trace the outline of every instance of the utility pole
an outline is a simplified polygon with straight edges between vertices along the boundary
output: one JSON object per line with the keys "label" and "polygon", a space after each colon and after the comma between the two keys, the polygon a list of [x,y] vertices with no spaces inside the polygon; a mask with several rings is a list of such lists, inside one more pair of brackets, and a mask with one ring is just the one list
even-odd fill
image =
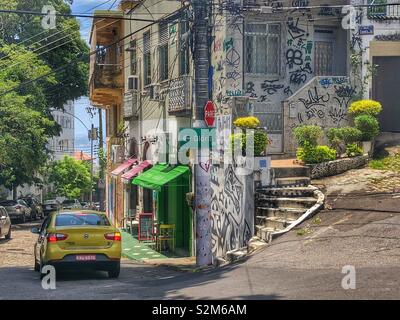
{"label": "utility pole", "polygon": [[[100,211],[103,212],[105,211],[104,204],[105,196],[105,189],[103,188],[104,184],[104,173],[103,168],[100,164],[100,170],[99,177],[102,184],[99,189],[99,197]],[[102,113],[102,109],[98,108],[99,120],[99,142],[100,146],[99,153],[101,149],[104,153],[103,146],[104,148],[103,141],[103,124]]]}
{"label": "utility pole", "polygon": [[90,174],[91,178],[90,181],[91,179],[90,199],[90,207],[92,207],[93,203],[93,167],[93,142],[95,133],[94,126],[92,123],[91,128],[89,135],[91,143],[91,170]]}
{"label": "utility pole", "polygon": [[[194,93],[195,98],[194,113],[194,122],[193,126],[196,128],[207,128],[204,119],[204,109],[209,97],[208,79],[210,66],[209,55],[208,27],[209,25],[208,4],[208,0],[193,0],[194,22],[193,28],[194,32],[194,48],[193,52],[194,60],[194,86],[195,84]],[[194,166],[195,211],[196,233],[196,265],[201,266],[211,265],[212,261],[211,234],[211,210],[210,179],[210,173],[202,169],[199,163],[207,163],[210,158],[210,150],[207,148],[200,148],[197,152],[197,160]]]}

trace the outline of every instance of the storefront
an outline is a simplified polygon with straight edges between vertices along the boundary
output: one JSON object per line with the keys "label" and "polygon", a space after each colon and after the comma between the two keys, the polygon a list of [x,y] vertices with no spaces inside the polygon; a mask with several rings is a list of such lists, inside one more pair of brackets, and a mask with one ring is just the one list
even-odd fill
{"label": "storefront", "polygon": [[186,195],[190,190],[190,171],[188,167],[184,166],[173,166],[166,164],[157,164],[151,169],[137,176],[131,183],[138,186],[152,193],[153,201],[153,209],[156,226],[169,225],[174,227],[175,231],[175,251],[180,255],[192,256],[192,250],[193,232],[192,223],[192,211],[187,202]]}

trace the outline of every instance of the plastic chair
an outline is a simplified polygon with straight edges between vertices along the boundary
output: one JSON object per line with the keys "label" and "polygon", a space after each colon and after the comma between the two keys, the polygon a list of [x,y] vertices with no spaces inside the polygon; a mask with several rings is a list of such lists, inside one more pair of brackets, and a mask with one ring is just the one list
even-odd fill
{"label": "plastic chair", "polygon": [[[175,231],[176,229],[175,224],[160,224],[158,227],[158,234],[156,240],[156,242],[157,252],[166,251],[168,250],[162,250],[163,248],[163,243],[164,245],[164,249],[165,249],[165,245],[168,245],[169,250],[173,252],[175,251]],[[169,245],[170,241],[172,244],[172,246]]]}

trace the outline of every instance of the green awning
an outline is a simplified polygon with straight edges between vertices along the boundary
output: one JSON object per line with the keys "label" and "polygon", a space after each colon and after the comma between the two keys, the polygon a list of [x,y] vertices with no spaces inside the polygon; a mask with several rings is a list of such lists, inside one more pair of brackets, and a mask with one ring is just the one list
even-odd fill
{"label": "green awning", "polygon": [[189,173],[189,168],[185,166],[170,167],[168,164],[157,164],[147,171],[141,174],[134,179],[131,183],[149,189],[160,191],[161,187],[171,182],[180,176]]}

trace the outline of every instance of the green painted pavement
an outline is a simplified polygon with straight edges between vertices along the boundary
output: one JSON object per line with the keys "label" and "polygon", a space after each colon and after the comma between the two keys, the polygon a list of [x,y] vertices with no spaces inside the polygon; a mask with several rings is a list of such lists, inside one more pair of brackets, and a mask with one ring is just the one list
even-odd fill
{"label": "green painted pavement", "polygon": [[148,243],[140,242],[135,238],[131,234],[121,230],[122,238],[122,255],[127,258],[134,260],[145,261],[143,260],[162,259],[168,259],[173,257],[167,256],[156,251],[151,248]]}

